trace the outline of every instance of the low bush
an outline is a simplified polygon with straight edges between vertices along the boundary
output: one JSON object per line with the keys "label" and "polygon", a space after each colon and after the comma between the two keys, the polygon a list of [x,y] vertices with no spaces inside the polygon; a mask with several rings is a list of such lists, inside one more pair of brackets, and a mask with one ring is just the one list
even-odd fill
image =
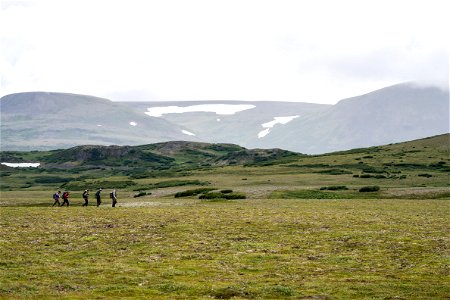
{"label": "low bush", "polygon": [[362,171],[366,173],[374,173],[378,174],[386,172],[383,170],[381,170],[371,166],[367,166],[369,167],[364,168]]}
{"label": "low bush", "polygon": [[222,199],[230,200],[241,199],[246,199],[246,197],[244,194],[238,193],[225,193],[225,194],[221,192],[210,192],[200,196],[199,199],[207,200]]}
{"label": "low bush", "polygon": [[225,199],[229,200],[242,199],[246,199],[246,195],[239,193],[232,193],[228,194],[224,194]]}
{"label": "low bush", "polygon": [[219,191],[224,194],[232,193],[233,191],[230,189],[227,189]]}
{"label": "low bush", "polygon": [[153,184],[153,187],[156,188],[163,188],[179,186],[192,185],[201,185],[199,186],[209,185],[210,183],[208,182],[196,180],[172,180],[168,181],[164,181]]}
{"label": "low bush", "polygon": [[206,193],[199,196],[199,199],[224,199],[225,194],[223,194],[219,192],[208,192],[210,193]]}
{"label": "low bush", "polygon": [[380,190],[380,187],[378,186],[365,186],[361,188],[360,187],[359,192],[376,192]]}
{"label": "low bush", "polygon": [[176,198],[183,197],[195,196],[206,193],[217,189],[213,188],[199,188],[197,189],[193,189],[180,192],[177,192],[174,197]]}
{"label": "low bush", "polygon": [[372,178],[373,176],[369,174],[363,174],[359,175],[359,178]]}
{"label": "low bush", "polygon": [[46,184],[58,183],[62,183],[69,182],[71,178],[67,178],[55,176],[40,176],[42,177],[37,177],[33,180],[37,183]]}
{"label": "low bush", "polygon": [[151,195],[151,192],[147,192],[141,191],[139,193],[134,195],[134,198],[140,197],[148,195]]}
{"label": "low bush", "polygon": [[419,177],[424,177],[428,178],[433,177],[433,175],[426,173],[421,173],[423,174],[418,174]]}
{"label": "low bush", "polygon": [[275,191],[271,193],[269,197],[273,199],[345,199],[352,198],[351,194],[346,193],[344,194],[340,193],[336,193],[328,191],[312,190],[289,190],[285,191]]}
{"label": "low bush", "polygon": [[315,173],[324,174],[335,175],[352,174],[352,172],[347,170],[339,169],[325,169],[327,170],[322,170]]}
{"label": "low bush", "polygon": [[340,190],[347,190],[349,189],[345,186],[324,186],[326,187],[321,187],[320,190],[333,190],[331,191]]}

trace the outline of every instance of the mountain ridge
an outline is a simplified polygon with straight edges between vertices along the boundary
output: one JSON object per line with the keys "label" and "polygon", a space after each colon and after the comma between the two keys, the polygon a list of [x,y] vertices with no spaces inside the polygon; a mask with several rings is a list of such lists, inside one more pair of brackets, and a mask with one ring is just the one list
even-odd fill
{"label": "mountain ridge", "polygon": [[[216,143],[226,143],[237,144],[247,148],[280,148],[303,153],[314,154],[379,145],[410,140],[449,132],[448,101],[448,90],[411,83],[405,83],[388,87],[358,96],[344,99],[333,105],[328,105],[298,102],[246,101],[233,100],[216,102],[211,101],[137,102],[114,102],[103,98],[65,93],[31,92],[8,95],[0,98],[1,122],[1,149],[6,150],[39,150],[65,148],[71,146],[90,144],[113,145],[136,145],[181,140]],[[215,111],[197,111],[181,113],[166,113],[156,117],[146,114],[152,108],[162,106],[179,106],[184,109],[196,105],[253,105],[251,109],[225,114]],[[286,119],[282,123],[277,118]]]}

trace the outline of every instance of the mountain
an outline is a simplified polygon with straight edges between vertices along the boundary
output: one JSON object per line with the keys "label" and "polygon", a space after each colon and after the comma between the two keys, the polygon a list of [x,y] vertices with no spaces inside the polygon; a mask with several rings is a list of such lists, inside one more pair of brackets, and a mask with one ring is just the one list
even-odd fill
{"label": "mountain", "polygon": [[169,141],[193,141],[211,143],[226,143],[237,144],[246,148],[279,148],[307,154],[314,154],[407,141],[449,132],[449,90],[410,82],[388,87],[359,96],[342,100],[335,105],[288,102],[240,101],[181,101],[159,102],[113,102],[106,99],[80,95],[53,93],[25,93],[8,95],[0,99],[1,119],[1,146],[3,150],[29,150],[66,148],[78,145],[139,145]]}
{"label": "mountain", "polygon": [[[150,114],[155,109],[167,109],[167,113],[158,115],[160,118],[182,126],[202,141],[235,143],[248,148],[280,148],[303,153],[313,154],[406,141],[449,132],[449,94],[447,89],[410,83],[403,83],[378,90],[364,95],[342,100],[335,105],[323,105],[304,103],[276,102],[220,101],[188,102],[134,102],[122,103],[141,111],[146,111]],[[247,109],[228,115],[220,115],[213,112],[191,111],[215,103],[234,106],[253,105],[252,109]],[[169,113],[171,107],[176,113]]]}
{"label": "mountain", "polygon": [[148,116],[121,104],[105,99],[89,96],[60,93],[31,92],[27,93],[12,94],[0,98],[1,122],[1,150],[32,150],[65,148],[77,145],[92,144],[109,145],[113,144],[122,145],[134,145],[173,140],[195,140],[194,136],[190,137],[182,133],[182,128],[163,119]]}
{"label": "mountain", "polygon": [[[159,118],[181,126],[185,128],[201,141],[216,143],[231,143],[240,145],[249,148],[254,148],[258,143],[260,133],[267,129],[262,125],[274,121],[274,117],[300,117],[311,114],[316,114],[328,109],[331,105],[291,102],[257,101],[185,101],[172,102],[122,102],[122,104],[129,106],[136,110],[152,114],[152,111],[158,108],[162,108],[167,111],[191,111],[193,112],[175,113],[169,113],[161,114]],[[265,148],[283,148],[283,145],[261,145]],[[227,111],[231,108],[236,110],[243,109],[232,114]],[[210,112],[214,110],[218,112]]]}
{"label": "mountain", "polygon": [[328,109],[317,114],[311,114],[302,118],[297,118],[281,128],[275,128],[269,135],[252,146],[263,147],[270,145],[283,145],[283,149],[308,153],[323,153],[342,150],[380,145],[417,139],[449,132],[449,92],[440,88],[431,86],[423,86],[412,83],[405,83],[381,89],[364,95],[343,100]]}

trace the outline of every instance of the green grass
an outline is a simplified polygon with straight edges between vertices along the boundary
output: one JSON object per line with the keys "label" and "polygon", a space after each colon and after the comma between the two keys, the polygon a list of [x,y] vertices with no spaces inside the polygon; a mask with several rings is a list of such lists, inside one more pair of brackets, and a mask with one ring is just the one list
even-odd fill
{"label": "green grass", "polygon": [[129,208],[91,207],[47,208],[31,207],[2,207],[0,256],[0,298],[58,298],[62,299],[123,298],[262,298],[295,299],[309,297],[337,299],[363,298],[444,299],[449,295],[447,233],[448,202],[433,200],[287,200],[276,199],[272,200],[220,202],[184,202],[180,200],[165,205]]}
{"label": "green grass", "polygon": [[[449,278],[448,221],[450,195],[448,141],[447,135],[413,142],[314,156],[289,157],[269,163],[199,168],[180,167],[165,169],[98,167],[15,169],[0,167],[0,299],[120,299],[124,298],[175,299],[449,299]],[[174,198],[177,193],[212,190],[223,195],[245,195],[247,199],[233,200],[203,201],[193,196]],[[96,188],[100,185],[105,188],[102,207],[97,208],[92,194],[89,207],[82,207],[82,191],[89,187]],[[63,184],[71,190],[70,207],[52,207],[52,194]],[[108,194],[113,187],[118,189],[118,207],[113,209]],[[365,186],[380,186],[380,191],[363,193],[358,191]],[[26,159],[40,157],[38,152],[24,154]],[[212,148],[206,151],[224,151],[231,146]]]}

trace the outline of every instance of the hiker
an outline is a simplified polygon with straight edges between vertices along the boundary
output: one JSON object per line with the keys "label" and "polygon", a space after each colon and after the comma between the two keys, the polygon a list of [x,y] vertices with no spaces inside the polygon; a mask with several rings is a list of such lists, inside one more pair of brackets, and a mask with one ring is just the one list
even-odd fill
{"label": "hiker", "polygon": [[112,207],[116,207],[115,206],[117,202],[117,194],[115,189],[112,189],[114,190],[110,193],[110,197],[112,200]]}
{"label": "hiker", "polygon": [[97,205],[97,207],[99,207],[101,203],[101,194],[102,188],[99,188],[95,195],[96,195]]}
{"label": "hiker", "polygon": [[61,207],[61,204],[59,200],[60,200],[61,195],[61,191],[58,191],[54,193],[53,196],[54,202],[52,206],[52,207],[56,205],[57,203],[59,207],[60,205]]}
{"label": "hiker", "polygon": [[69,206],[69,202],[68,200],[69,196],[69,192],[68,191],[64,191],[62,195],[63,201],[63,203],[62,202],[61,207],[65,205],[64,204],[67,204],[67,208]]}
{"label": "hiker", "polygon": [[85,202],[82,206],[84,207],[85,205],[87,208],[88,204],[89,190],[90,189],[87,189],[84,191],[82,196]]}

